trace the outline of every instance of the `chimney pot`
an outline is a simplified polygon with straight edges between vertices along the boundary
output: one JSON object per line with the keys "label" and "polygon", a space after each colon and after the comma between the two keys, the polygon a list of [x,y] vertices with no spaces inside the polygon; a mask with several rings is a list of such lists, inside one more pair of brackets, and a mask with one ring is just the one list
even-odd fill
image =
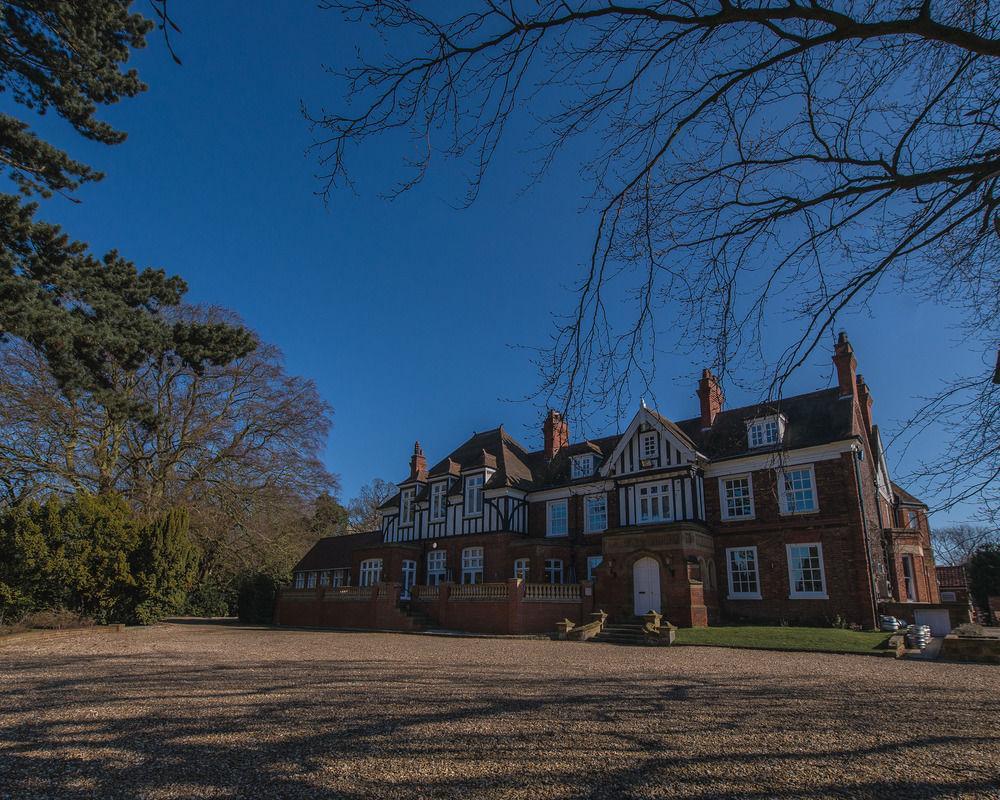
{"label": "chimney pot", "polygon": [[855,396],[857,392],[857,383],[855,375],[857,364],[853,349],[845,331],[841,331],[836,342],[832,359],[837,371],[838,381],[841,397]]}

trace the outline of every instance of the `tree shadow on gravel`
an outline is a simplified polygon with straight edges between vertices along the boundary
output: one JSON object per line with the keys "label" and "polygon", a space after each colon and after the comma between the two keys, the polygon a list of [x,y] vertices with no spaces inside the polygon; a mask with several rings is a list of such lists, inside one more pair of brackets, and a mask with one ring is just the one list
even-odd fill
{"label": "tree shadow on gravel", "polygon": [[155,650],[140,655],[16,656],[12,672],[0,662],[0,798],[208,797],[649,798],[915,798],[996,797],[1000,788],[996,759],[1000,738],[995,723],[996,696],[981,696],[943,680],[916,693],[889,681],[874,687],[807,674],[767,682],[755,676],[630,667],[621,677],[605,666],[600,675],[559,664],[558,644],[549,663],[507,664],[450,656],[437,662],[408,656],[405,641],[397,650],[362,651],[383,640],[345,639],[346,657],[294,659],[286,646],[308,639],[263,636],[260,648],[281,647],[255,659],[229,660],[223,652],[189,654]]}

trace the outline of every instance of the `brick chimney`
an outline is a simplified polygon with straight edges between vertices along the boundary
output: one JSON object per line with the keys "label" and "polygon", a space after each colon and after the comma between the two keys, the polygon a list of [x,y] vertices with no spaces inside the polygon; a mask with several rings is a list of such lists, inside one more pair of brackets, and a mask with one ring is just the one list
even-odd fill
{"label": "brick chimney", "polygon": [[698,385],[697,394],[700,400],[701,418],[702,428],[708,428],[712,426],[717,415],[722,411],[724,404],[724,395],[717,379],[711,371],[705,368]]}
{"label": "brick chimney", "polygon": [[862,375],[859,373],[856,378],[857,393],[866,431],[870,435],[872,432],[873,426],[872,417],[873,399],[869,389],[866,384]]}
{"label": "brick chimney", "polygon": [[856,392],[856,382],[855,373],[857,365],[853,349],[848,339],[846,332],[841,331],[836,342],[832,359],[836,367],[840,392],[840,397],[854,396]]}
{"label": "brick chimney", "polygon": [[414,450],[410,460],[410,473],[409,478],[412,480],[423,480],[426,478],[427,468],[426,459],[418,440],[414,445]]}
{"label": "brick chimney", "polygon": [[561,413],[550,409],[543,424],[544,444],[545,459],[552,460],[561,449],[569,444],[569,426]]}

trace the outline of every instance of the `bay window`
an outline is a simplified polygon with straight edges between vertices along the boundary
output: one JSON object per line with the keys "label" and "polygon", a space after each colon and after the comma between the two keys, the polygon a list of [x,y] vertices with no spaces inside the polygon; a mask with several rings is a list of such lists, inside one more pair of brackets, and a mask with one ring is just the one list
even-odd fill
{"label": "bay window", "polygon": [[638,486],[639,504],[639,522],[644,524],[671,520],[671,505],[670,501],[671,487],[669,483],[662,484],[650,484]]}

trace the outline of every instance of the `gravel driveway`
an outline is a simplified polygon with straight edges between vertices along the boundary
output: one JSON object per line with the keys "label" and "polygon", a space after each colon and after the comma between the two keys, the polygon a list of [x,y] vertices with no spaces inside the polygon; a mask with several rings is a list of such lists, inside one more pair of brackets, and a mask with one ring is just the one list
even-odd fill
{"label": "gravel driveway", "polygon": [[770,653],[706,648],[632,648],[580,643],[255,629],[231,625],[171,624],[113,634],[82,634],[48,641],[20,642],[0,648],[0,798],[263,798],[267,797],[394,798],[845,798],[999,797],[1000,784],[1000,667],[902,662],[868,657]]}

